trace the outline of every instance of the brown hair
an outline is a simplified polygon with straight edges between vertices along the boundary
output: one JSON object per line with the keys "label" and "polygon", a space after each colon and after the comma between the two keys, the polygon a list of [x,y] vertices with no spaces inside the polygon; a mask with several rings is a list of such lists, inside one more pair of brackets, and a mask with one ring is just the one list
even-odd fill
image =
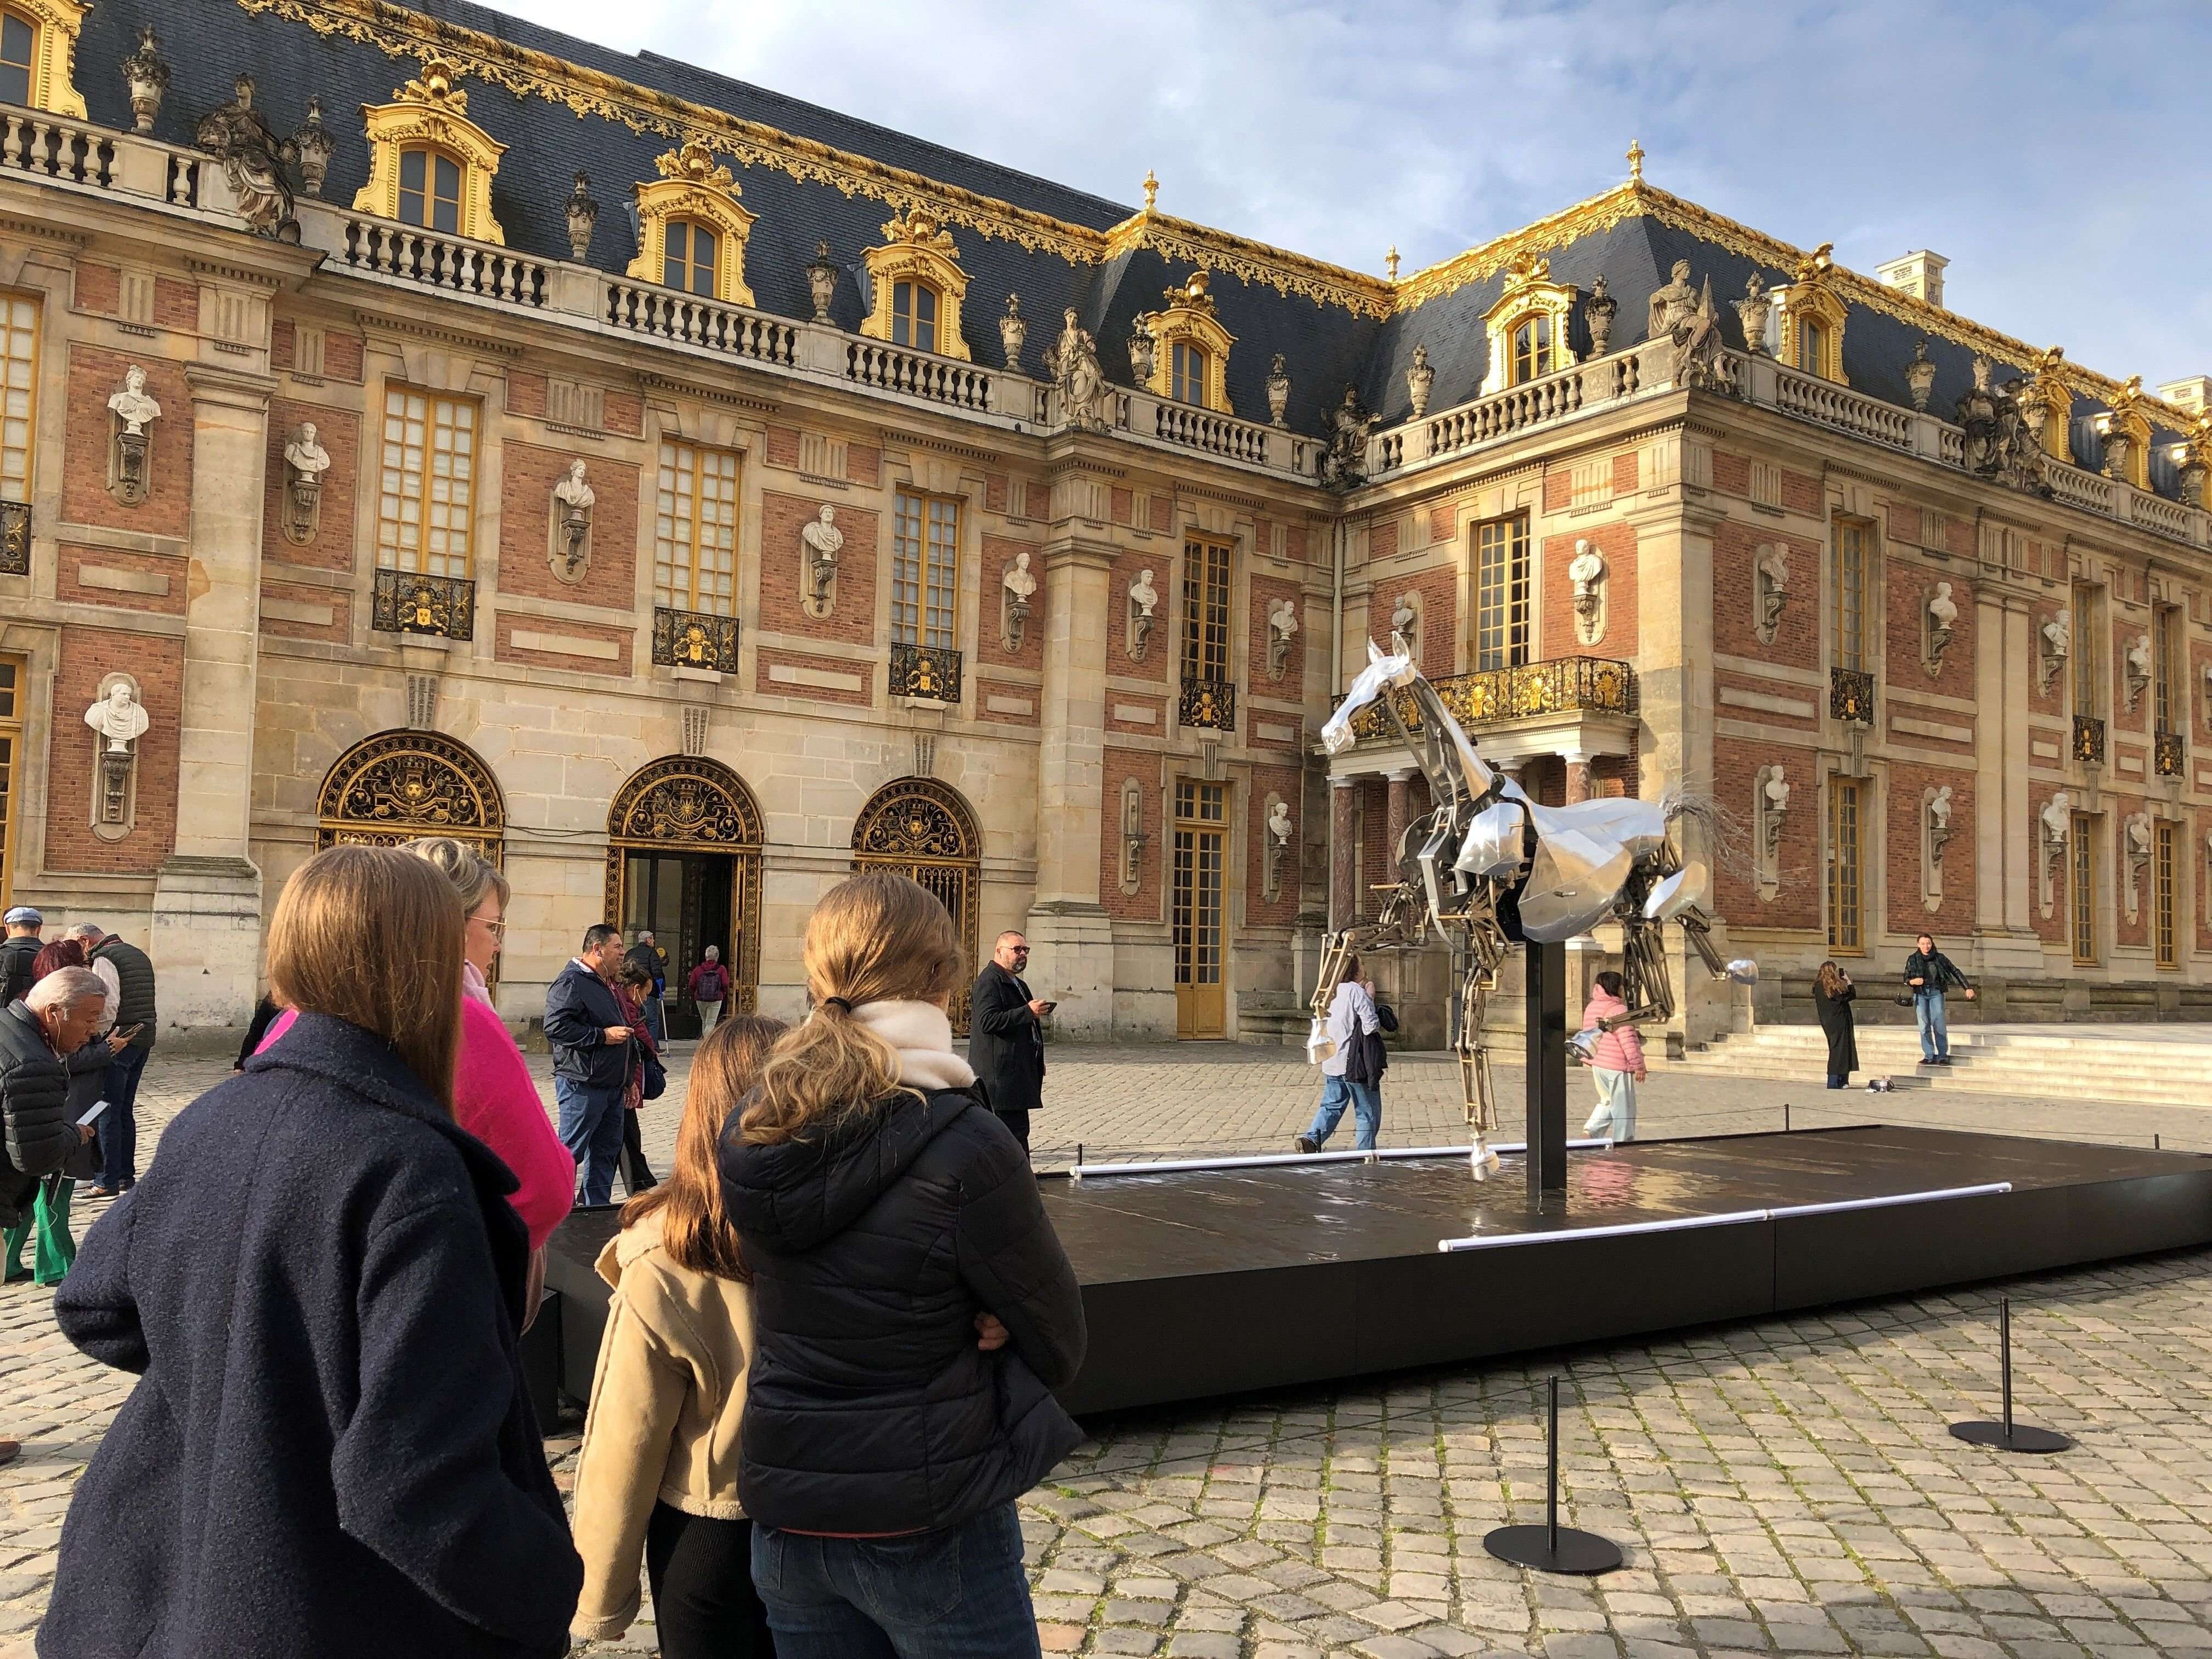
{"label": "brown hair", "polygon": [[899,1066],[895,1052],[853,1017],[853,1009],[883,1000],[935,1000],[948,995],[960,981],[963,964],[954,925],[944,905],[908,876],[870,872],[842,881],[819,902],[809,921],[802,958],[814,1012],[805,1023],[785,1033],[763,1069],[761,1085],[741,1119],[743,1139],[750,1144],[775,1144],[793,1139],[817,1121],[867,1109],[899,1088]]}
{"label": "brown hair", "polygon": [[45,944],[33,959],[31,966],[34,982],[63,968],[85,968],[88,964],[88,957],[82,941],[72,938],[62,938]]}
{"label": "brown hair", "polygon": [[1817,982],[1822,994],[1831,999],[1839,995],[1844,988],[1844,975],[1838,963],[1832,959],[1823,961],[1817,972]]}
{"label": "brown hair", "polygon": [[447,1114],[452,1112],[454,1067],[460,1033],[465,910],[453,883],[434,865],[398,848],[338,845],[316,854],[286,883],[271,921],[268,951],[271,994],[283,1006],[345,1021],[384,1040]]}
{"label": "brown hair", "polygon": [[788,1029],[783,1022],[755,1014],[726,1018],[701,1043],[693,1058],[672,1172],[666,1180],[628,1200],[620,1215],[625,1229],[655,1212],[663,1213],[663,1249],[676,1265],[691,1271],[750,1283],[751,1274],[743,1261],[738,1237],[725,1210],[717,1161],[718,1146],[727,1119],[753,1089],[772,1046]]}

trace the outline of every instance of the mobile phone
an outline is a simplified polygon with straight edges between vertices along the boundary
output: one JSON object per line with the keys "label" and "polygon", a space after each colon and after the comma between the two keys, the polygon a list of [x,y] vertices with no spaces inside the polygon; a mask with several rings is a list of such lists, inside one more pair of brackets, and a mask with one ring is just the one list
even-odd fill
{"label": "mobile phone", "polygon": [[103,1099],[95,1103],[89,1110],[76,1121],[77,1127],[83,1127],[92,1124],[109,1108],[110,1103]]}
{"label": "mobile phone", "polygon": [[1056,1000],[1048,1000],[1043,1003],[1044,1012],[1048,1014],[1054,1011],[1058,1006]]}

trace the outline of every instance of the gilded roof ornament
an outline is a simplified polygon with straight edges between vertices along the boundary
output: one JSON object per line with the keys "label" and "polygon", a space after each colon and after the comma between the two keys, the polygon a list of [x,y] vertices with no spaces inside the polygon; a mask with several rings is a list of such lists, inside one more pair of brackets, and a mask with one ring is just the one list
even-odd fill
{"label": "gilded roof ornament", "polygon": [[394,101],[434,105],[459,114],[466,114],[468,101],[466,91],[454,85],[456,71],[453,64],[442,57],[433,56],[424,60],[420,76],[410,80],[393,94]]}
{"label": "gilded roof ornament", "polygon": [[1508,259],[1505,267],[1506,275],[1503,292],[1508,294],[1534,284],[1548,283],[1550,280],[1548,258],[1534,256],[1523,249]]}
{"label": "gilded roof ornament", "polygon": [[957,258],[957,246],[951,234],[941,228],[937,218],[925,208],[910,205],[882,227],[882,233],[889,245],[923,247]]}
{"label": "gilded roof ornament", "polygon": [[1394,243],[1386,253],[1386,279],[1394,283],[1397,281],[1401,257]]}
{"label": "gilded roof ornament", "polygon": [[1144,211],[1149,214],[1155,211],[1159,183],[1153,171],[1149,167],[1142,185],[1144,198]]}
{"label": "gilded roof ornament", "polygon": [[696,137],[687,139],[680,149],[667,152],[656,158],[655,166],[660,178],[720,189],[734,195],[742,194],[727,165],[717,165],[712,148]]}
{"label": "gilded roof ornament", "polygon": [[1643,169],[1645,155],[1639,140],[1633,137],[1625,158],[1630,162],[1632,182],[1641,182],[1643,176]]}
{"label": "gilded roof ornament", "polygon": [[1217,310],[1215,301],[1209,291],[1209,275],[1203,267],[1193,271],[1183,284],[1165,289],[1163,295],[1170,310],[1197,311],[1211,315]]}
{"label": "gilded roof ornament", "polygon": [[1810,254],[1800,258],[1796,263],[1793,278],[1793,283],[1822,284],[1834,267],[1832,253],[1833,242],[1823,242]]}

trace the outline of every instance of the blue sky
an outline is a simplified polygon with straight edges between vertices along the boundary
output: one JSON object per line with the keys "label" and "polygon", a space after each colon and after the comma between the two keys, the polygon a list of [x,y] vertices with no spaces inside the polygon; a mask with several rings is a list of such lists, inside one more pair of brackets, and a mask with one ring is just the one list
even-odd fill
{"label": "blue sky", "polygon": [[1948,254],[1950,308],[2105,372],[2155,383],[2212,369],[2212,198],[2202,136],[2212,10],[2203,0],[1823,3],[1816,0],[1404,0],[1385,6],[1115,0],[1022,7],[961,0],[494,0],[505,9],[623,50],[652,49],[1133,204],[1146,167],[1158,170],[1162,210],[1378,273],[1394,242],[1411,270],[1600,191],[1624,176],[1629,138],[1642,140],[1650,181],[1801,246],[1832,240],[1838,260],[1862,270],[1917,247]]}

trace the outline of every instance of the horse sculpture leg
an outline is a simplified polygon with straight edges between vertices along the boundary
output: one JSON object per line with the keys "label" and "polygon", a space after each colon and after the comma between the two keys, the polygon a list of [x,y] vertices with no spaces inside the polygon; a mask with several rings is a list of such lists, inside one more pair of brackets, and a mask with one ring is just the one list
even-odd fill
{"label": "horse sculpture leg", "polygon": [[1486,1036],[1486,1001],[1492,978],[1474,951],[1469,950],[1462,983],[1462,1015],[1455,1044],[1462,1082],[1464,1109],[1472,1136],[1471,1171],[1475,1180],[1485,1181],[1499,1169],[1499,1158],[1487,1139],[1496,1127],[1495,1098]]}

